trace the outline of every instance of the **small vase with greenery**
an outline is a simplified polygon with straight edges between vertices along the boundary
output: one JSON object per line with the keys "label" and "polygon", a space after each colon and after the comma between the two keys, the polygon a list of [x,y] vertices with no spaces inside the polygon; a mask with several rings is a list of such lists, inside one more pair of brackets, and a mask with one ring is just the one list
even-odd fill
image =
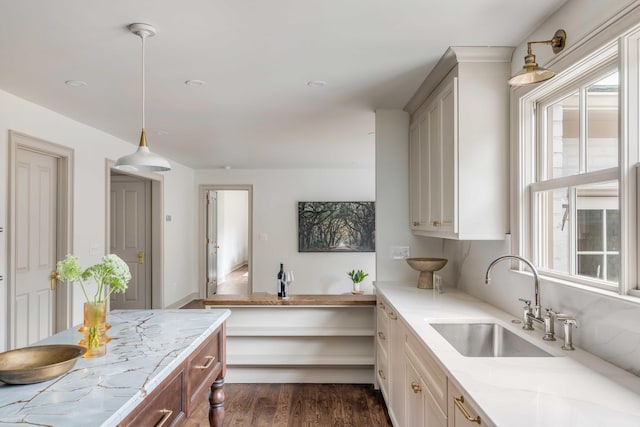
{"label": "small vase with greenery", "polygon": [[348,275],[351,279],[353,283],[353,293],[358,294],[363,292],[360,288],[360,283],[369,275],[361,270],[351,270],[353,271],[347,273]]}
{"label": "small vase with greenery", "polygon": [[[100,263],[94,265],[84,269],[79,265],[78,258],[70,254],[57,263],[57,271],[61,280],[79,283],[85,298],[83,326],[78,330],[85,335],[78,343],[88,348],[85,357],[95,357],[106,354],[106,342],[110,341],[105,332],[109,326],[105,323],[106,311],[106,301],[110,294],[124,292],[127,288],[127,284],[131,279],[131,274],[128,266],[121,258],[114,254],[109,254],[103,257]],[[87,292],[86,285],[92,279],[97,285],[96,291],[91,298]]]}

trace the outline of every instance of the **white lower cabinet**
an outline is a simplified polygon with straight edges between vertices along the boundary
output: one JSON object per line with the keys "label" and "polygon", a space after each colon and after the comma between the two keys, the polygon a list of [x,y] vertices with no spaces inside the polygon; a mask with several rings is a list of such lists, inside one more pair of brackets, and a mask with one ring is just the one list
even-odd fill
{"label": "white lower cabinet", "polygon": [[404,418],[404,359],[402,351],[406,336],[405,327],[393,308],[386,300],[379,298],[377,306],[377,332],[376,336],[377,344],[376,369],[377,373],[377,380],[388,408],[388,412],[394,426],[403,426],[407,425]]}
{"label": "white lower cabinet", "polygon": [[447,427],[447,416],[446,395],[447,379],[446,375],[436,364],[424,350],[416,349],[413,342],[415,338],[409,333],[404,349],[405,361],[405,375],[404,382],[406,398],[404,404],[405,417],[407,426],[442,427]]}
{"label": "white lower cabinet", "polygon": [[480,426],[485,427],[494,426],[486,418],[480,415],[474,404],[465,393],[461,391],[452,381],[449,381],[448,390],[448,408],[449,418],[448,427],[476,427]]}

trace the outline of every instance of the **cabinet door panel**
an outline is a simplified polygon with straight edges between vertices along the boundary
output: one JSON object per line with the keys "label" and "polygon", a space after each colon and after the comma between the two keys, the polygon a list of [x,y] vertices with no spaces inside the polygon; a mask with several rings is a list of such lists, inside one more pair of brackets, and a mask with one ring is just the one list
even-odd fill
{"label": "cabinet door panel", "polygon": [[430,191],[429,168],[428,168],[430,156],[429,145],[429,111],[426,114],[421,116],[418,123],[419,130],[420,152],[420,172],[419,176],[420,184],[420,230],[426,230],[430,228],[430,204],[431,198]]}
{"label": "cabinet door panel", "polygon": [[430,229],[436,229],[442,221],[441,212],[442,186],[442,137],[441,133],[442,127],[441,118],[442,112],[440,100],[436,99],[427,115],[428,123],[428,162],[426,163],[428,172],[428,187],[429,191],[428,196],[429,200],[428,219]]}
{"label": "cabinet door panel", "polygon": [[455,216],[457,209],[457,204],[456,181],[458,173],[457,169],[456,154],[457,126],[456,103],[455,97],[456,93],[455,86],[458,79],[454,79],[453,84],[449,85],[444,91],[441,99],[442,119],[442,174],[441,178],[442,188],[441,210],[440,211],[442,223],[441,226],[444,230],[457,232],[457,222]]}
{"label": "cabinet door panel", "polygon": [[409,145],[409,167],[410,205],[410,227],[413,229],[420,229],[422,219],[421,216],[421,189],[423,184],[420,179],[420,158],[421,154],[420,145],[420,127],[416,124],[410,128]]}
{"label": "cabinet door panel", "polygon": [[423,395],[426,389],[420,377],[412,363],[408,360],[406,360],[405,367],[405,420],[407,426],[424,426],[425,420],[424,396]]}

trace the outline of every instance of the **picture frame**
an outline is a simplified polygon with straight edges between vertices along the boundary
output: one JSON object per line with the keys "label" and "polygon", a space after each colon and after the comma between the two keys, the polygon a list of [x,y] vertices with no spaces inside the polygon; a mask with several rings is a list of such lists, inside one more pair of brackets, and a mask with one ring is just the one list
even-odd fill
{"label": "picture frame", "polygon": [[326,202],[316,201],[298,202],[298,252],[375,252],[375,201],[353,201],[349,202],[337,201]]}

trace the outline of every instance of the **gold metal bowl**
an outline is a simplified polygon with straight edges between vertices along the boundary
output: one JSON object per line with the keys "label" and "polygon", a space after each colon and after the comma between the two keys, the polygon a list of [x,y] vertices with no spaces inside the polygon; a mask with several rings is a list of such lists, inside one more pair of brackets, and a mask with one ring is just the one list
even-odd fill
{"label": "gold metal bowl", "polygon": [[46,381],[57,377],[69,371],[75,364],[78,358],[82,356],[86,351],[85,347],[74,345],[57,344],[53,345],[31,346],[0,353],[0,381],[9,384],[31,384]]}

